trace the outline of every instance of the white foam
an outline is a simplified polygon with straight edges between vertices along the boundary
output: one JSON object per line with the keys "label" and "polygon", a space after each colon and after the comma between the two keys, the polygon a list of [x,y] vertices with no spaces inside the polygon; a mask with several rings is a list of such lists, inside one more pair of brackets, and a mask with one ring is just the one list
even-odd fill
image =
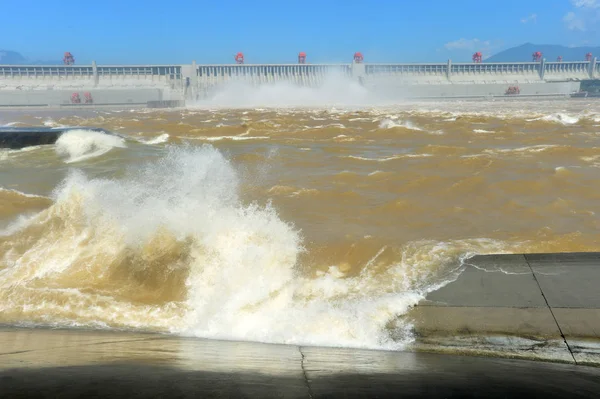
{"label": "white foam", "polygon": [[138,140],[142,143],[149,145],[154,145],[161,144],[169,141],[169,134],[165,133],[154,138],[146,140],[140,139]]}
{"label": "white foam", "polygon": [[395,155],[390,157],[378,158],[373,158],[358,156],[350,155],[346,156],[342,156],[343,158],[347,158],[365,161],[378,162],[386,162],[399,159],[408,158],[416,158],[431,157],[433,154],[401,154],[399,155]]}
{"label": "white foam", "polygon": [[125,140],[120,137],[90,130],[80,129],[68,131],[60,136],[56,143],[55,149],[58,154],[67,158],[64,162],[69,163],[78,162],[100,156],[115,148],[126,148]]}
{"label": "white foam", "polygon": [[430,157],[434,155],[432,154],[430,154],[424,153],[422,154],[404,154],[403,157],[408,158],[417,158]]}
{"label": "white foam", "polygon": [[20,196],[31,198],[40,198],[49,199],[49,197],[34,194],[30,194],[14,189],[9,189],[1,187],[0,186],[0,191],[16,193],[17,194]]}
{"label": "white foam", "polygon": [[343,156],[343,158],[347,158],[364,161],[383,162],[387,162],[389,161],[403,158],[404,156],[400,155],[390,156],[392,157],[378,158],[373,158],[358,156],[348,155],[350,156]]}
{"label": "white foam", "polygon": [[495,132],[483,129],[474,129],[473,132],[475,133],[486,134],[493,133]]}
{"label": "white foam", "polygon": [[355,137],[351,137],[341,134],[343,135],[340,135],[333,137],[333,140],[340,142],[351,142],[356,141],[356,139]]}
{"label": "white foam", "polygon": [[17,153],[21,153],[34,151],[43,148],[43,146],[39,145],[35,145],[37,146],[32,146],[24,147],[20,149],[10,150],[12,152]]}
{"label": "white foam", "polygon": [[384,129],[390,129],[394,128],[401,127],[412,130],[419,131],[424,130],[416,126],[411,122],[409,121],[405,121],[397,122],[391,119],[382,119],[379,124],[379,128]]}
{"label": "white foam", "polygon": [[200,140],[212,142],[216,141],[227,140],[235,141],[256,140],[260,140],[269,139],[269,136],[246,136],[242,134],[237,136],[206,136],[184,137],[187,139]]}
{"label": "white foam", "polygon": [[546,151],[553,148],[558,147],[558,145],[536,145],[530,146],[515,148],[495,149],[488,149],[482,152],[490,154],[503,153],[538,153]]}
{"label": "white foam", "polygon": [[594,155],[592,156],[583,156],[579,158],[583,160],[584,161],[589,162],[593,162],[600,161],[600,155]]}
{"label": "white foam", "polygon": [[351,122],[360,121],[370,121],[373,119],[369,117],[357,117],[355,118],[351,118],[347,120]]}
{"label": "white foam", "polygon": [[540,120],[558,123],[565,125],[570,125],[575,124],[580,121],[578,117],[577,117],[562,113],[556,113],[547,115],[540,117],[531,119],[527,119],[527,121],[536,121]]}
{"label": "white foam", "polygon": [[343,124],[339,123],[332,123],[330,124],[324,125],[308,126],[304,126],[305,131],[306,130],[317,129],[322,129],[327,128],[334,127],[342,129],[346,129],[346,128]]}
{"label": "white foam", "polygon": [[0,149],[0,161],[8,161],[17,157],[24,154],[38,150],[43,149],[45,146],[38,145],[34,146],[24,147],[20,149]]}
{"label": "white foam", "polygon": [[49,127],[61,127],[64,126],[60,124],[55,121],[51,118],[49,118],[44,121],[43,120],[43,125]]}
{"label": "white foam", "polygon": [[[37,215],[19,215],[16,219],[11,222],[4,228],[0,230],[0,237],[7,237],[21,230],[32,223],[36,218]],[[2,308],[0,305],[0,311]]]}
{"label": "white foam", "polygon": [[386,173],[386,172],[380,170],[376,170],[374,171],[369,173],[368,176],[374,176],[379,174]]}
{"label": "white foam", "polygon": [[381,120],[378,126],[379,128],[384,129],[388,129],[396,127],[401,127],[402,125],[390,119],[385,119]]}
{"label": "white foam", "polygon": [[545,120],[549,121],[558,122],[565,125],[570,125],[575,124],[580,121],[578,117],[571,116],[566,114],[559,113],[557,114],[549,115],[542,118]]}
{"label": "white foam", "polygon": [[[7,236],[13,234],[29,224],[33,219],[36,215],[19,215],[15,220],[11,222],[4,228],[0,228],[0,237]],[[14,189],[9,189],[0,187],[0,192],[14,193],[20,196],[30,198],[35,198],[50,199],[49,197],[33,194],[25,193],[21,191]]]}

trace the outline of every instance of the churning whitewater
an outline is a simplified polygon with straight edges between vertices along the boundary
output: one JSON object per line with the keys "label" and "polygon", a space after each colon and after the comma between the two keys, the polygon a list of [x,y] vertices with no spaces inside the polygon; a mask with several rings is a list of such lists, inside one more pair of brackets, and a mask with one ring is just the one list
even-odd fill
{"label": "churning whitewater", "polygon": [[261,108],[275,99],[281,88],[271,87],[240,99],[240,109],[220,107],[229,100],[227,91],[213,104],[177,110],[124,110],[14,111],[0,115],[3,123],[17,125],[95,126],[120,134],[108,135],[84,129],[69,131],[53,145],[0,151],[0,324],[123,329],[222,339],[399,350],[414,340],[408,310],[432,291],[459,275],[464,260],[477,253],[589,251],[600,249],[599,189],[596,183],[600,159],[600,103],[560,102],[521,103],[515,102],[420,104],[365,108],[305,108],[293,104],[319,100],[314,92],[305,92],[282,108]]}
{"label": "churning whitewater", "polygon": [[60,326],[87,326],[153,329],[203,337],[285,343],[383,348],[398,348],[411,340],[409,327],[397,318],[435,286],[425,278],[457,253],[440,244],[424,243],[407,248],[401,263],[386,265],[375,275],[375,265],[383,249],[372,258],[357,277],[347,278],[334,266],[315,276],[305,275],[297,263],[302,250],[301,233],[290,224],[281,220],[270,205],[243,204],[239,197],[239,177],[231,163],[217,150],[209,146],[195,147],[170,147],[162,159],[129,170],[123,179],[91,179],[74,170],[53,193],[54,204],[33,217],[17,231],[1,237],[2,259],[0,305],[3,322],[22,321]]}
{"label": "churning whitewater", "polygon": [[114,148],[126,148],[125,140],[120,137],[83,129],[78,129],[69,131],[59,137],[56,143],[56,152],[65,158],[65,163],[71,163],[78,162],[97,157],[102,155]]}

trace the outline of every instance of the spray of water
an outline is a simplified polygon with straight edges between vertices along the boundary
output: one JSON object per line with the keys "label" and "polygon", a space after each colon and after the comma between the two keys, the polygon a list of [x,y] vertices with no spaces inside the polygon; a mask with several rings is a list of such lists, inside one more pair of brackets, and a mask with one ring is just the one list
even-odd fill
{"label": "spray of water", "polygon": [[321,84],[316,87],[307,87],[284,81],[264,84],[254,86],[242,80],[233,80],[220,85],[204,100],[200,100],[191,105],[192,108],[255,108],[259,107],[274,108],[292,108],[349,107],[361,107],[379,105],[385,105],[397,103],[402,97],[399,93],[392,97],[383,95],[367,88],[354,79],[339,74],[331,73],[324,78]]}
{"label": "spray of water", "polygon": [[[383,248],[366,264],[359,275],[350,278],[333,265],[324,273],[306,274],[298,259],[303,250],[301,232],[280,218],[275,209],[246,203],[239,196],[239,175],[229,160],[210,145],[199,147],[168,147],[162,159],[131,170],[120,180],[90,179],[80,172],[73,172],[54,192],[54,204],[14,230],[0,236],[0,322],[21,322],[73,326],[83,325],[110,328],[138,328],[211,338],[335,346],[398,349],[412,340],[410,325],[398,318],[427,293],[455,275],[458,259],[467,253],[493,247],[498,243],[477,240],[444,243],[427,241],[411,243],[399,248]],[[396,253],[392,264],[382,253]]]}
{"label": "spray of water", "polygon": [[65,163],[73,163],[97,157],[102,155],[114,148],[126,148],[125,140],[120,137],[84,129],[77,129],[68,131],[60,136],[56,143],[55,149],[58,154],[65,157]]}

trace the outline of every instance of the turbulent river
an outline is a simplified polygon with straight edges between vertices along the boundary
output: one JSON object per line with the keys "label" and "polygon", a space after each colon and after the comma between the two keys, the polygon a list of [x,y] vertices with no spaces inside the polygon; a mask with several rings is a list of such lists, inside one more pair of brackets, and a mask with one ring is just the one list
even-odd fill
{"label": "turbulent river", "polygon": [[213,107],[205,105],[178,110],[110,109],[54,111],[26,110],[0,111],[0,125],[99,126],[119,134],[113,137],[83,129],[64,133],[55,145],[0,151],[0,324],[81,327],[151,331],[211,338],[351,347],[399,349],[412,340],[411,325],[401,316],[430,292],[456,277],[463,259],[477,253],[600,251],[600,101],[580,99],[553,101],[424,102],[370,107],[361,106]]}

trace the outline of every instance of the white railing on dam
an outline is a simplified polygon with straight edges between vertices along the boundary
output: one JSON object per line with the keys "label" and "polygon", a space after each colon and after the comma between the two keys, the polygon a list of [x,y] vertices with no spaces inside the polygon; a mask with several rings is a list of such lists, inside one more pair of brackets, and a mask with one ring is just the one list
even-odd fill
{"label": "white railing on dam", "polygon": [[196,68],[196,82],[199,87],[209,89],[214,86],[233,81],[241,81],[251,84],[260,84],[284,81],[305,86],[316,86],[321,84],[326,77],[335,75],[347,77],[352,77],[351,65],[347,64],[266,64],[264,65],[201,65]]}
{"label": "white railing on dam", "polygon": [[459,63],[451,64],[451,68],[450,70],[452,75],[457,74],[473,73],[482,74],[530,74],[539,73],[540,63],[532,62],[521,62],[519,63]]}
{"label": "white railing on dam", "polygon": [[133,78],[142,76],[147,77],[166,77],[166,80],[180,80],[182,76],[182,66],[178,65],[151,65],[137,66],[115,65],[110,65],[106,66],[97,66],[97,73],[100,78],[104,77],[110,79],[124,77],[133,77]]}
{"label": "white railing on dam", "polygon": [[77,77],[92,78],[94,74],[92,66],[26,66],[8,65],[10,66],[0,66],[0,77],[5,79],[9,78],[13,79],[18,78],[36,78]]}
{"label": "white railing on dam", "polygon": [[131,76],[150,75],[163,76],[170,75],[174,77],[181,76],[181,65],[143,65],[139,66],[129,65],[114,65],[98,66],[93,64],[91,65],[49,66],[27,65],[0,65],[0,77],[33,77],[56,76],[92,76],[96,73],[101,76]]}
{"label": "white railing on dam", "polygon": [[546,73],[550,72],[559,73],[588,73],[590,66],[590,62],[584,61],[578,62],[545,62],[545,69]]}
{"label": "white railing on dam", "polygon": [[432,75],[447,76],[447,63],[437,63],[435,64],[365,64],[365,75],[407,76],[424,75]]}
{"label": "white railing on dam", "polygon": [[[424,77],[438,77],[447,79],[449,83],[465,81],[469,82],[485,80],[503,80],[507,78],[512,80],[527,79],[528,81],[549,79],[554,80],[561,79],[565,80],[574,79],[580,80],[592,78],[600,72],[599,66],[593,61],[559,62],[527,62],[505,63],[454,63],[450,62],[445,63],[417,64],[365,64],[365,73],[367,77],[383,76],[413,79],[417,82],[422,81]],[[593,70],[589,68],[593,65]]]}
{"label": "white railing on dam", "polygon": [[542,72],[542,77],[546,80],[564,80],[575,79],[582,80],[594,78],[597,75],[596,70],[597,67],[595,58],[593,61],[557,62],[545,62],[543,71]]}
{"label": "white railing on dam", "polygon": [[25,87],[33,89],[47,89],[49,85],[59,88],[90,86],[94,87],[131,86],[169,86],[173,89],[182,89],[182,71],[184,67],[180,65],[107,65],[99,66],[93,63],[89,65],[60,65],[56,66],[36,65],[0,65],[0,89],[4,87]]}

